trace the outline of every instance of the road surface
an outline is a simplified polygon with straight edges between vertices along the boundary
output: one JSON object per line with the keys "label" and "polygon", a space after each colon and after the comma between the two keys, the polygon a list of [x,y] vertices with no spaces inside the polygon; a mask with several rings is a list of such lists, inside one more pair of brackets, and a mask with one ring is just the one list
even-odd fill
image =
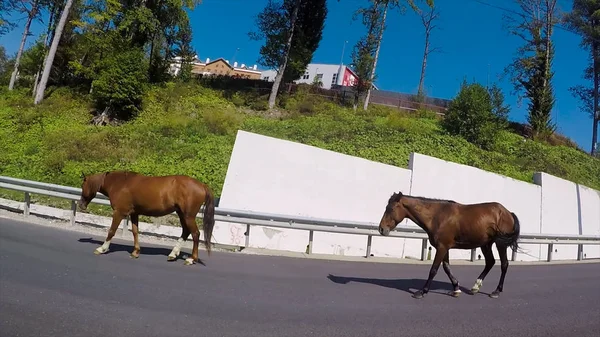
{"label": "road surface", "polygon": [[[498,300],[486,295],[496,287],[499,275],[499,263],[484,282],[481,294],[473,295],[464,292],[458,299],[445,294],[451,287],[441,267],[430,293],[422,300],[413,299],[410,292],[422,286],[429,266],[414,265],[331,261],[217,252],[210,257],[201,249],[200,257],[206,265],[184,266],[183,261],[167,262],[166,257],[171,248],[142,242],[142,256],[136,260],[130,258],[131,242],[115,239],[108,254],[99,256],[93,254],[103,237],[0,218],[0,336],[87,336],[167,337],[184,336],[316,336],[320,337],[429,336],[461,337],[522,336],[600,336],[600,264],[535,266],[509,266],[504,291]],[[453,271],[463,286],[469,290],[482,266],[454,266]]]}

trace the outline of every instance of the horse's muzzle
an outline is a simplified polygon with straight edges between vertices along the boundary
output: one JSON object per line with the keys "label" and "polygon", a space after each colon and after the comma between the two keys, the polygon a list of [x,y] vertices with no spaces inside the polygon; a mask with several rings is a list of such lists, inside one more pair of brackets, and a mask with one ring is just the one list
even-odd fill
{"label": "horse's muzzle", "polygon": [[85,211],[87,208],[87,203],[84,202],[80,200],[78,202],[78,206],[80,210]]}
{"label": "horse's muzzle", "polygon": [[379,227],[378,229],[379,233],[383,236],[388,236],[390,231],[389,229],[384,229],[386,228]]}

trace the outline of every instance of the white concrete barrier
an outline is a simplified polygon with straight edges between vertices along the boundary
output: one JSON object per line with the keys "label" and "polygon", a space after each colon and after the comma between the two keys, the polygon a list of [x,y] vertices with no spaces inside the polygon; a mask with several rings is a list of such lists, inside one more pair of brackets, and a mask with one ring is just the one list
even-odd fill
{"label": "white concrete barrier", "polygon": [[[600,235],[600,191],[589,188],[582,185],[578,185],[579,206],[580,214],[579,222],[580,230],[580,234],[585,235]],[[583,245],[583,258],[600,258],[600,246]]]}
{"label": "white concrete barrier", "polygon": [[[519,217],[522,233],[567,234],[600,234],[600,192],[543,173],[535,174],[536,185],[471,167],[416,153],[411,155],[408,170],[306,145],[247,132],[238,131],[224,184],[219,206],[225,208],[333,219],[370,222],[377,226],[389,197],[394,192],[401,191],[406,194],[452,200],[463,203],[498,201]],[[307,251],[308,231],[262,227],[252,227],[249,247],[286,250],[300,252]],[[365,254],[367,236],[315,232],[313,238],[313,253],[361,256]],[[421,258],[421,241],[417,239],[402,239],[373,236],[371,253],[375,256]],[[244,245],[246,225],[217,222],[214,232],[215,241],[223,244]],[[517,254],[517,261],[546,260],[547,254],[546,245],[521,244],[524,253]],[[577,245],[555,245],[554,259],[577,259]],[[451,250],[450,259],[470,259],[470,250]],[[587,258],[600,257],[600,247],[588,246],[583,251]],[[407,219],[405,225],[417,226]],[[496,248],[493,255],[498,258]],[[478,248],[476,255],[482,255]],[[431,257],[436,253],[432,248]]]}
{"label": "white concrete barrier", "polygon": [[[600,192],[551,175],[546,173],[535,173],[534,178],[535,182],[542,186],[542,224],[541,229],[542,233],[565,234],[582,234],[586,233],[595,234],[600,233]],[[577,260],[578,245],[561,245],[554,246],[553,259],[562,260]],[[597,247],[584,248],[584,254],[588,257],[598,257],[600,252]],[[548,253],[547,250],[541,253],[541,258],[546,259]]]}
{"label": "white concrete barrier", "polygon": [[[294,215],[378,223],[391,194],[398,190],[408,191],[412,171],[302,144],[259,135],[239,130],[234,146],[220,200],[219,207]],[[309,232],[289,229],[276,229],[262,227],[253,227],[249,242],[252,247],[306,252]],[[365,254],[367,236],[314,232],[313,253],[361,256]],[[404,239],[374,237],[372,253],[377,256],[404,256]],[[228,239],[244,240],[243,235],[245,228],[228,229],[224,224],[219,223],[217,241],[223,243]],[[416,258],[420,257],[418,248],[413,254]],[[232,231],[236,234],[228,236]]]}

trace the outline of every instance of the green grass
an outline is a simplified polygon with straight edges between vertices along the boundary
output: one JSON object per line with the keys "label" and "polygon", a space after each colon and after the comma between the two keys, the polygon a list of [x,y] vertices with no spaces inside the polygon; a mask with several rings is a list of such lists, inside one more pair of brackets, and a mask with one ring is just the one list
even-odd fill
{"label": "green grass", "polygon": [[[169,85],[152,89],[145,97],[143,110],[137,119],[117,126],[96,127],[90,124],[92,103],[87,98],[65,89],[57,89],[40,106],[32,106],[30,94],[26,91],[0,92],[0,174],[15,177],[80,187],[80,174],[119,169],[127,169],[153,175],[174,174],[187,174],[207,183],[220,196],[237,129],[298,142],[401,167],[407,167],[410,153],[416,152],[476,167],[532,183],[534,171],[543,171],[600,190],[600,161],[570,146],[554,146],[530,140],[508,131],[502,131],[493,151],[485,151],[459,137],[446,134],[433,114],[426,112],[410,114],[374,105],[368,112],[358,112],[300,93],[293,97],[282,96],[281,105],[286,108],[275,115],[264,112],[264,96],[245,97],[239,93],[227,100],[221,92],[194,85]],[[37,202],[68,208],[68,202],[35,196]],[[109,215],[108,207],[94,206],[89,211],[100,214]],[[2,190],[0,196],[23,200],[20,194]]]}

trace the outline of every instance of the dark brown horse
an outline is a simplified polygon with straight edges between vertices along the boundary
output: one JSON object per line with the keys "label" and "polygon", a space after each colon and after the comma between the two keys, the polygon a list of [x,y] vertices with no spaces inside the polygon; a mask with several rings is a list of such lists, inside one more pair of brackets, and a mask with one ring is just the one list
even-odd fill
{"label": "dark brown horse", "polygon": [[495,202],[472,204],[462,204],[447,200],[439,200],[420,197],[407,196],[399,192],[392,195],[389,200],[378,228],[381,235],[386,236],[402,221],[406,218],[410,219],[427,233],[431,245],[437,249],[430,271],[429,276],[423,288],[412,295],[416,298],[422,298],[429,290],[430,285],[441,263],[454,288],[452,295],[458,297],[461,291],[457,280],[450,271],[448,253],[450,249],[470,249],[481,248],[485,258],[485,267],[472,288],[472,293],[478,293],[484,279],[495,263],[492,251],[492,246],[495,242],[501,262],[501,274],[499,283],[495,291],[489,295],[496,299],[503,290],[503,286],[508,266],[507,251],[508,245],[514,250],[518,249],[518,240],[520,233],[520,225],[517,216],[499,203]]}
{"label": "dark brown horse", "polygon": [[95,255],[107,252],[111,241],[121,221],[128,216],[131,218],[134,247],[131,257],[138,258],[140,253],[140,246],[138,240],[138,227],[139,215],[159,217],[175,212],[179,217],[182,228],[182,233],[171,253],[167,256],[169,261],[176,260],[180,252],[182,244],[191,234],[193,239],[193,249],[191,258],[186,259],[185,265],[197,263],[198,257],[199,231],[196,222],[196,216],[204,202],[205,206],[203,218],[203,229],[207,254],[211,253],[210,241],[214,225],[214,198],[208,186],[193,178],[182,175],[160,176],[146,176],[134,172],[120,171],[113,171],[86,176],[82,175],[83,180],[81,197],[79,201],[79,206],[83,211],[99,191],[109,198],[113,210],[111,227],[104,243],[94,251]]}

